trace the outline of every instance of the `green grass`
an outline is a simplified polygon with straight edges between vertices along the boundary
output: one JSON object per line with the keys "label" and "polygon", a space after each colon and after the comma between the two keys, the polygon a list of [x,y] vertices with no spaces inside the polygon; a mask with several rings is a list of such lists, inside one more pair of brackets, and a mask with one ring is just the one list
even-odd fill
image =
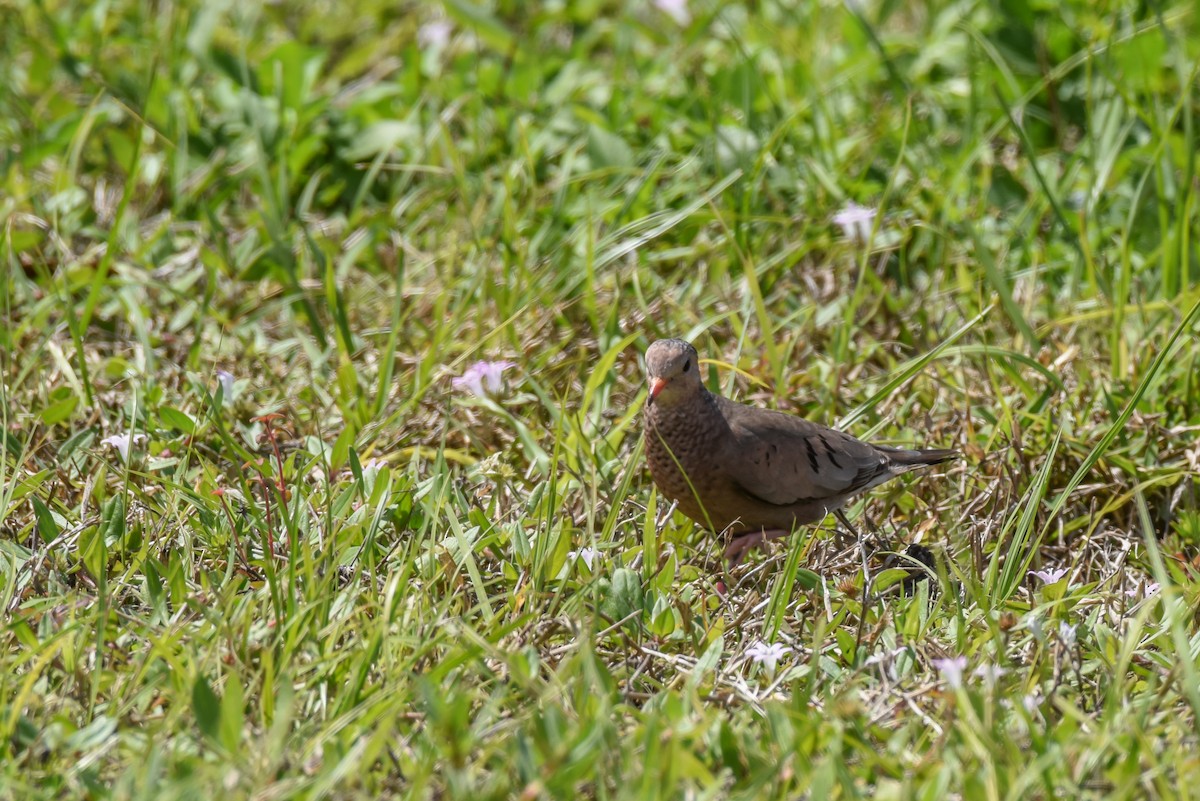
{"label": "green grass", "polygon": [[[1200,546],[1200,275],[1196,156],[1200,44],[1194,3],[883,3],[693,2],[685,25],[646,2],[256,4],[11,1],[0,5],[0,314],[0,477],[0,798],[1100,798],[1191,797],[1200,775],[1200,670],[1197,653]],[[801,530],[724,576],[719,542],[667,508],[642,465],[640,352],[664,335],[694,340],[718,390],[889,442],[961,448],[961,463],[876,490],[850,510],[869,534],[869,564],[827,524]],[[502,391],[483,399],[451,383],[477,360],[511,360]],[[906,596],[904,548],[915,541],[936,551],[939,576]],[[831,218],[851,201],[880,210],[867,245],[845,236]],[[774,670],[751,657],[762,640],[789,648]],[[452,26],[443,46],[418,31],[437,18]],[[104,439],[135,434],[127,460]]]}

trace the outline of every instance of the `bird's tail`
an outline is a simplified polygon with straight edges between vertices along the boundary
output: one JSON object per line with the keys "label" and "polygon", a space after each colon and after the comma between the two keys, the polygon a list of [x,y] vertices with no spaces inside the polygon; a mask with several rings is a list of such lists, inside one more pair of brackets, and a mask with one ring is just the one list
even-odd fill
{"label": "bird's tail", "polygon": [[876,446],[887,455],[893,466],[902,470],[935,465],[959,458],[961,454],[957,450],[949,449],[902,449],[883,446]]}

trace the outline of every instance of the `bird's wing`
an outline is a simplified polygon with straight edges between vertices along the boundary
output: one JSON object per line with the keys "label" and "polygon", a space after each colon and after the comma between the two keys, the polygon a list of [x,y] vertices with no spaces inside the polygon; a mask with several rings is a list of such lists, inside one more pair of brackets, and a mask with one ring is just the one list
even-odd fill
{"label": "bird's wing", "polygon": [[771,504],[786,505],[842,497],[868,488],[889,478],[893,474],[888,456],[871,445],[835,430],[788,414],[746,406],[721,397],[719,405],[733,435],[729,440],[731,451],[722,459],[730,476],[745,492]]}

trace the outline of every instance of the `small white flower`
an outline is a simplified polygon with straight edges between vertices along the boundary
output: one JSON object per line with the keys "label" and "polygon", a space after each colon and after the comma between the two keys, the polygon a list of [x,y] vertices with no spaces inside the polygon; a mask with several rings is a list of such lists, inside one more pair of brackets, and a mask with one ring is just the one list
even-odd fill
{"label": "small white flower", "polygon": [[844,236],[859,243],[865,243],[869,240],[874,220],[877,215],[877,210],[861,206],[851,201],[840,211],[833,216],[833,222],[841,228]]}
{"label": "small white flower", "polygon": [[947,685],[953,689],[959,689],[962,685],[963,672],[967,664],[966,657],[959,656],[932,660],[932,664],[942,675]]}
{"label": "small white flower", "polygon": [[233,374],[224,370],[216,370],[216,377],[219,383],[225,401],[230,401],[233,397],[235,378]]}
{"label": "small white flower", "polygon": [[1059,637],[1065,646],[1069,648],[1074,646],[1077,638],[1077,627],[1069,624],[1064,621],[1059,624],[1058,633]]}
{"label": "small white flower", "polygon": [[746,655],[757,664],[763,665],[769,675],[773,675],[780,659],[793,649],[779,643],[768,644],[762,641],[758,641],[747,650]]}
{"label": "small white flower", "polygon": [[585,547],[576,551],[572,551],[568,552],[568,558],[573,560],[578,559],[582,559],[590,571],[595,561],[600,558],[601,554],[597,549],[590,547]]}
{"label": "small white flower", "polygon": [[1022,707],[1030,714],[1038,713],[1042,700],[1040,694],[1033,693],[1035,694],[1027,694],[1022,697]]}
{"label": "small white flower", "polygon": [[1052,584],[1056,583],[1064,577],[1069,572],[1069,568],[1056,568],[1058,569],[1029,571],[1029,575],[1038,579],[1044,584]]}
{"label": "small white flower", "polygon": [[503,373],[506,369],[516,366],[514,362],[502,361],[491,362],[485,361],[478,361],[470,366],[461,376],[452,379],[452,386],[459,389],[466,388],[478,397],[486,397],[500,392],[503,388]]}
{"label": "small white flower", "polygon": [[687,0],[654,0],[654,5],[673,19],[678,25],[683,26],[687,25],[691,21],[691,16],[688,6]]}
{"label": "small white flower", "polygon": [[991,663],[980,664],[973,672],[973,675],[980,678],[986,683],[993,686],[1007,671],[1001,666]]}
{"label": "small white flower", "polygon": [[146,441],[147,437],[143,434],[137,434],[128,433],[110,436],[101,440],[101,444],[110,446],[116,449],[119,453],[123,461],[128,462],[131,446],[139,444]]}
{"label": "small white flower", "polygon": [[443,48],[449,43],[453,30],[451,23],[443,19],[436,19],[425,23],[420,26],[417,33],[417,43],[422,50],[439,50]]}

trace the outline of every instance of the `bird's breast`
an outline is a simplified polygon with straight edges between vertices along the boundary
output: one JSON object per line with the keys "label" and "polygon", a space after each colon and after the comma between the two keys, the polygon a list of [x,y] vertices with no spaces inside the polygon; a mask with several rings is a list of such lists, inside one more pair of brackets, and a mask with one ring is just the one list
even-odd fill
{"label": "bird's breast", "polygon": [[646,458],[653,480],[663,495],[676,502],[685,514],[703,525],[721,528],[724,522],[714,518],[711,501],[722,494],[725,474],[721,460],[725,450],[721,427],[714,424],[704,408],[685,410],[657,408],[652,405],[647,407],[644,421]]}

